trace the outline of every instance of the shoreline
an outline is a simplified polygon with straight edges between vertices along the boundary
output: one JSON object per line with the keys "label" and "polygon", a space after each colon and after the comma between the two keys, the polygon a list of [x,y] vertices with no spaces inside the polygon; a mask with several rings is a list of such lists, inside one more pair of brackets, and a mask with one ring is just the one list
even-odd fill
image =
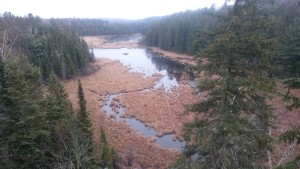
{"label": "shoreline", "polygon": [[[88,87],[85,87],[86,83],[92,83],[92,78],[89,82],[84,82],[85,94],[89,93],[91,96],[86,100],[93,99],[88,101],[92,119],[99,119],[97,120],[93,120],[94,129],[99,127],[99,120],[103,126],[104,126],[112,145],[127,158],[131,158],[130,154],[135,153],[134,159],[137,164],[144,165],[142,168],[165,168],[176,160],[180,153],[176,151],[168,149],[163,149],[156,145],[150,142],[153,142],[152,138],[146,138],[134,131],[124,123],[114,123],[99,110],[99,106],[95,108],[95,103],[100,105],[103,98],[91,94],[92,92],[87,91]],[[145,123],[146,125],[156,129],[158,134],[163,135],[169,133],[175,133],[176,138],[181,139],[182,135],[181,126],[182,128],[182,122],[192,120],[193,116],[181,121],[177,119],[179,113],[171,107],[191,98],[185,98],[181,100],[167,94],[159,90],[145,94],[138,91],[134,91],[136,86],[132,86],[122,91],[132,91],[117,98],[124,104],[126,108],[125,117],[133,117]],[[280,134],[289,129],[299,126],[300,122],[300,108],[288,112],[284,106],[288,103],[284,103],[280,97],[274,97],[269,103],[276,111],[276,115],[278,119],[274,125],[278,128],[272,132],[272,138],[277,139]],[[155,53],[172,60],[186,65],[193,66],[197,63],[196,59],[191,59],[192,56],[177,54],[172,52],[164,51],[158,48],[149,48]],[[93,92],[106,94],[110,92],[115,93],[120,92],[127,82],[119,81],[114,79],[106,83],[102,83],[99,81],[102,87],[108,85],[121,83],[121,87],[117,87],[117,89],[104,90],[100,89],[95,90],[92,87]],[[142,48],[143,46],[136,44],[129,43],[130,45],[123,43],[106,43],[105,48]],[[288,145],[286,144],[281,144],[275,147],[273,155],[272,153],[273,162],[281,158],[280,156]],[[147,83],[141,85],[139,89],[145,89],[155,82],[155,78],[147,81]],[[102,66],[114,66],[116,61],[104,62]],[[281,82],[278,82],[277,87],[279,91],[285,91],[282,86]],[[300,97],[300,90],[291,91]],[[300,146],[296,146],[295,151],[300,153]],[[155,116],[144,116],[152,112]],[[165,116],[165,114],[170,115],[169,112],[175,112],[169,117]],[[108,132],[112,132],[123,136],[116,136]],[[162,111],[153,112],[151,109],[157,109]],[[201,98],[193,98],[192,100],[201,100]],[[131,73],[135,76],[139,76],[138,73]],[[200,59],[205,63],[208,59]],[[170,128],[165,126],[171,122]],[[97,78],[103,77],[102,76],[93,76]],[[77,80],[73,85],[77,86]],[[146,109],[144,114],[140,113]],[[144,97],[144,99],[139,99],[140,97]],[[142,77],[137,77],[142,79],[145,81]],[[130,144],[136,145],[132,147]],[[177,107],[177,110],[182,109]],[[103,68],[94,73],[95,74]],[[124,70],[123,73],[127,71],[128,70]],[[124,67],[123,65],[119,66],[120,67]],[[174,90],[180,90],[179,88]],[[147,107],[153,107],[150,109]]]}
{"label": "shoreline", "polygon": [[[185,65],[192,66],[192,67],[197,65],[197,60],[194,56],[185,54],[181,54],[173,52],[163,50],[157,47],[147,47],[143,45],[139,42],[138,41],[130,42],[123,40],[125,41],[114,42],[110,42],[110,37],[113,37],[118,35],[114,35],[112,36],[83,36],[83,38],[86,42],[89,48],[96,48],[109,49],[128,48],[147,48],[149,49],[156,54],[169,59],[171,60]],[[138,38],[142,38],[142,35],[133,35]]]}
{"label": "shoreline", "polygon": [[195,66],[197,65],[197,60],[194,56],[185,54],[181,54],[173,52],[162,50],[161,48],[155,47],[147,47],[153,52],[161,56],[169,59],[176,62],[184,64],[184,65]]}
{"label": "shoreline", "polygon": [[[82,37],[86,42],[89,48],[96,48],[109,49],[126,48],[137,48],[144,47],[138,41],[134,41],[130,42],[127,40],[120,41],[116,42],[111,42],[111,37],[121,37],[123,36],[113,35],[104,35],[102,36],[84,36]],[[135,37],[138,39],[138,38],[142,38],[142,35],[138,35],[132,35]],[[127,37],[126,35],[125,37]]]}
{"label": "shoreline", "polygon": [[[147,92],[147,97],[142,97],[145,93],[141,90],[151,88],[159,77],[155,76],[145,77],[139,73],[130,72],[129,68],[121,64],[120,62],[107,59],[100,59],[91,65],[99,67],[101,68],[94,73],[86,76],[80,77],[84,90],[85,95],[87,102],[87,106],[94,129],[94,138],[97,143],[98,141],[100,128],[103,127],[107,135],[110,145],[115,148],[125,162],[129,159],[133,159],[135,163],[143,168],[165,168],[175,162],[180,153],[176,150],[163,148],[153,143],[153,138],[144,136],[138,133],[127,124],[124,122],[117,122],[104,112],[101,107],[105,101],[106,94],[121,93],[125,94],[120,97],[120,103],[126,107],[126,113],[130,114],[130,116],[134,114],[137,119],[142,121],[145,118],[151,117],[151,121],[145,121],[144,124],[154,128],[158,133],[162,133],[166,131],[176,131],[176,137],[182,137],[180,125],[182,127],[181,121],[174,120],[173,125],[169,126],[170,119],[176,119],[177,115],[170,112],[161,111],[150,116],[146,113],[140,114],[135,113],[135,108],[143,108],[144,111],[148,112],[154,109],[150,106],[146,106],[149,108],[144,108],[144,102],[154,102],[148,105],[159,104],[156,106],[165,106],[160,102],[160,98],[155,93],[162,93],[163,90]],[[63,82],[63,84],[75,109],[77,108],[77,79],[72,79]],[[179,112],[184,108],[177,105],[181,103],[179,99],[174,99],[173,107],[172,111],[176,109]],[[154,117],[160,117],[163,113],[166,116],[170,116],[170,118],[162,118],[158,119]],[[130,103],[135,103],[142,106],[135,106]],[[161,125],[156,126],[152,125],[155,122]],[[192,96],[192,91],[188,91],[189,95]],[[186,95],[184,92],[179,95]],[[126,91],[132,91],[132,92],[124,93]],[[142,96],[139,98],[135,96]],[[130,168],[133,166],[126,166]],[[127,99],[124,100],[123,96]]]}

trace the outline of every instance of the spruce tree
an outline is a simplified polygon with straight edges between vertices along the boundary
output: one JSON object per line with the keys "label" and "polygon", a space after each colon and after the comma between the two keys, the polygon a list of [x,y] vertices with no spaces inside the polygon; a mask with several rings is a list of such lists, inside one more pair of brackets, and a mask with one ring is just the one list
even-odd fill
{"label": "spruce tree", "polygon": [[110,147],[107,140],[106,135],[102,127],[101,126],[100,141],[100,146],[101,154],[100,165],[102,168],[106,168],[113,169],[113,164],[114,160],[113,158],[114,154],[114,150],[111,148]]}
{"label": "spruce tree", "polygon": [[3,91],[5,79],[5,73],[4,66],[4,62],[3,62],[1,54],[0,55],[0,116],[4,110],[3,101],[2,102]]}
{"label": "spruce tree", "polygon": [[274,89],[274,83],[268,76],[270,68],[269,61],[272,55],[273,47],[273,41],[267,38],[264,32],[268,22],[260,13],[264,5],[264,1],[256,0],[236,0],[233,9],[225,19],[224,24],[218,28],[222,33],[217,36],[213,42],[204,51],[203,55],[209,59],[208,64],[198,64],[199,70],[204,72],[204,78],[200,81],[199,90],[208,92],[208,96],[202,101],[189,107],[188,111],[195,112],[202,116],[187,126],[186,134],[195,144],[191,148],[193,153],[197,152],[199,159],[188,160],[181,163],[179,168],[242,168],[264,168],[263,162],[271,145],[271,139],[268,133],[268,128],[271,127],[273,115],[271,107],[267,104],[267,100]]}
{"label": "spruce tree", "polygon": [[[295,17],[291,22],[286,28],[282,38],[280,39],[280,43],[277,52],[279,56],[278,60],[281,67],[283,71],[284,77],[290,77],[284,80],[283,82],[288,90],[283,99],[292,103],[287,106],[288,111],[300,107],[300,99],[292,94],[290,91],[292,89],[300,89],[300,17],[297,15],[294,16],[290,16],[289,18]],[[296,142],[299,146],[300,142],[300,128],[299,127],[291,129],[285,132],[280,136],[280,140],[284,142],[292,143]],[[300,166],[300,155],[296,156],[296,157],[285,164],[280,165],[277,169],[298,169]],[[298,5],[294,2],[291,2],[291,7],[294,8]],[[291,11],[292,13],[296,11]]]}
{"label": "spruce tree", "polygon": [[300,76],[300,17],[296,17],[293,22],[293,23],[289,25],[286,29],[283,37],[280,41],[280,44],[278,49],[279,61],[283,69],[285,74],[291,77],[295,77],[299,78]]}
{"label": "spruce tree", "polygon": [[20,68],[20,64],[13,62],[12,63],[6,64],[5,87],[3,88],[2,97],[3,104],[5,108],[5,112],[7,127],[1,136],[8,150],[8,160],[13,161],[11,168],[42,168],[47,166],[45,152],[40,145],[45,141],[49,139],[50,133],[47,129],[45,121],[46,121],[46,116],[45,112],[41,111],[42,94],[42,88],[40,74],[38,69],[29,67]]}
{"label": "spruce tree", "polygon": [[0,158],[0,166],[10,166],[9,163],[8,156],[8,152],[6,142],[5,144],[3,135],[4,136],[8,126],[7,125],[7,118],[8,116],[6,112],[5,111],[3,96],[4,96],[3,89],[4,89],[5,75],[4,63],[1,56],[2,52],[0,51],[1,52],[0,55],[0,136],[2,136],[2,138],[0,140],[0,157],[4,157],[5,158]]}
{"label": "spruce tree", "polygon": [[[94,150],[93,137],[93,133],[92,124],[89,117],[89,112],[87,111],[86,102],[84,94],[82,85],[80,79],[78,81],[78,99],[79,109],[77,117],[78,122],[79,126],[81,129],[83,136],[85,136],[85,142],[90,146],[87,148],[87,152],[88,152],[85,157],[90,159],[89,164],[90,168],[94,167],[96,163],[95,164],[94,155]],[[78,134],[80,134],[79,132]]]}
{"label": "spruce tree", "polygon": [[62,85],[59,81],[56,75],[52,72],[50,74],[48,86],[48,90],[49,94],[46,97],[44,102],[44,106],[46,110],[48,113],[48,118],[47,118],[52,124],[55,123],[59,123],[63,120],[64,121],[69,118],[73,113],[72,107],[70,102],[68,99],[68,95]]}
{"label": "spruce tree", "polygon": [[84,131],[91,137],[92,137],[92,124],[89,117],[89,112],[87,111],[86,102],[83,90],[82,85],[80,80],[78,80],[78,102],[79,106],[78,117],[79,122],[82,126]]}
{"label": "spruce tree", "polygon": [[56,168],[59,166],[65,168],[71,168],[73,162],[71,142],[70,128],[74,127],[71,122],[73,111],[66,92],[56,76],[52,71],[49,78],[47,94],[44,99],[42,105],[42,110],[46,113],[46,117],[45,122],[49,131],[51,132],[50,138],[43,144],[43,148],[48,156],[48,163],[51,168]]}

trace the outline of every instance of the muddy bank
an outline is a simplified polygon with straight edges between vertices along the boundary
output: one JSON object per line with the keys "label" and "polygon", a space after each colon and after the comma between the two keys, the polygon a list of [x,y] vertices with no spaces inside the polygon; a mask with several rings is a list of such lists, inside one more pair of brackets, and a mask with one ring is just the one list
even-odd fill
{"label": "muddy bank", "polygon": [[182,54],[177,53],[163,50],[157,47],[150,47],[151,50],[155,53],[162,56],[172,60],[180,63],[189,65],[194,66],[198,65],[197,64],[197,61],[195,57],[190,55]]}

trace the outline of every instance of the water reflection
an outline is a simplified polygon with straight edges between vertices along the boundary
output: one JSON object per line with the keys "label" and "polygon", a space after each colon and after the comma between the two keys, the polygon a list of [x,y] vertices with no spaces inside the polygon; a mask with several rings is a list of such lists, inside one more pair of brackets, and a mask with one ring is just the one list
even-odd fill
{"label": "water reflection", "polygon": [[170,91],[171,88],[178,86],[178,82],[180,81],[180,78],[185,70],[184,69],[184,65],[178,63],[162,57],[153,53],[150,50],[141,48],[137,49],[132,49],[122,48],[120,49],[95,49],[93,50],[96,57],[101,58],[106,58],[120,61],[124,65],[129,67],[131,72],[137,72],[141,73],[145,76],[151,76],[157,73],[161,75],[162,77],[157,83],[156,87],[163,87],[166,91]]}
{"label": "water reflection", "polygon": [[[138,120],[134,118],[123,118],[122,115],[126,110],[120,103],[113,99],[122,94],[114,94],[112,95],[108,95],[104,104],[102,107],[102,110],[113,117],[118,122],[122,121],[126,122],[129,126],[139,133],[146,137],[151,137],[155,138],[155,142],[154,143],[159,145],[163,148],[172,148],[181,151],[184,149],[186,143],[178,140],[173,140],[175,134],[171,134],[165,135],[161,137],[157,137],[157,134],[155,130],[149,127],[146,127],[145,124]],[[116,108],[117,106],[117,111],[113,109],[112,105],[111,107],[113,100]]]}
{"label": "water reflection", "polygon": [[[164,88],[166,92],[171,92],[171,89],[178,86],[182,75],[185,70],[185,66],[176,62],[170,60],[162,57],[154,53],[147,49],[140,48],[134,49],[120,48],[122,49],[93,49],[95,56],[99,58],[106,58],[119,61],[124,65],[129,67],[131,72],[135,72],[142,73],[145,77],[154,75],[155,74],[160,74],[161,76],[160,80],[157,81],[154,87],[156,89],[160,88]],[[115,112],[110,105],[111,105],[113,99],[119,95],[108,95],[105,103],[102,107],[102,110],[111,115],[118,121],[124,121],[132,127],[135,130],[140,133],[144,136],[148,137],[150,136],[156,138],[155,143],[165,148],[174,148],[180,150],[184,149],[185,143],[178,140],[173,140],[174,135],[172,134],[161,137],[157,137],[154,129],[147,127],[143,123],[138,120],[134,118],[122,118],[121,116],[126,110],[117,102],[118,112]],[[148,91],[150,89],[146,89],[144,92]]]}
{"label": "water reflection", "polygon": [[110,36],[106,38],[108,38],[108,41],[109,43],[120,42],[124,41],[129,42],[141,42],[143,38],[143,36],[139,35],[134,36],[132,35],[127,35],[129,36],[123,35],[118,35],[114,36]]}

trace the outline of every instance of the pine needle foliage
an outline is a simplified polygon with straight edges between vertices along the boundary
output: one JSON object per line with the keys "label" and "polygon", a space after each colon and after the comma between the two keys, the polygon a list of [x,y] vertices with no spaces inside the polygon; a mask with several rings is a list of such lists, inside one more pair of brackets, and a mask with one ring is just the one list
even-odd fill
{"label": "pine needle foliage", "polygon": [[187,165],[194,166],[197,168],[212,168],[216,169],[235,168],[263,168],[262,162],[266,156],[267,151],[271,149],[271,139],[268,133],[268,128],[272,126],[273,113],[271,108],[267,103],[271,93],[274,92],[274,83],[268,76],[271,68],[270,61],[273,54],[273,39],[268,39],[264,32],[268,26],[268,19],[261,15],[261,11],[262,7],[265,2],[262,0],[236,0],[232,12],[226,17],[224,17],[224,24],[218,28],[223,33],[215,37],[217,38],[206,48],[202,54],[209,59],[209,63],[198,65],[199,71],[204,71],[204,78],[200,81],[199,88],[202,91],[208,93],[208,97],[202,101],[189,107],[187,111],[196,112],[196,115],[204,113],[203,118],[198,118],[193,123],[186,125],[186,134],[190,140],[194,141],[193,151],[199,151],[204,156],[200,159],[195,161],[182,162],[179,168],[183,168]]}
{"label": "pine needle foliage", "polygon": [[78,117],[79,122],[82,126],[83,130],[91,137],[92,137],[92,124],[89,117],[89,113],[86,106],[86,100],[84,94],[82,85],[80,80],[78,80],[78,102],[79,106]]}
{"label": "pine needle foliage", "polygon": [[100,141],[101,153],[100,166],[103,168],[113,169],[114,168],[113,166],[114,160],[113,158],[115,154],[114,149],[110,148],[106,135],[102,127],[101,126]]}
{"label": "pine needle foliage", "polygon": [[300,18],[299,16],[294,19],[294,20],[285,30],[285,32],[282,39],[277,52],[279,56],[279,61],[282,67],[283,67],[284,73],[291,77],[300,77]]}

